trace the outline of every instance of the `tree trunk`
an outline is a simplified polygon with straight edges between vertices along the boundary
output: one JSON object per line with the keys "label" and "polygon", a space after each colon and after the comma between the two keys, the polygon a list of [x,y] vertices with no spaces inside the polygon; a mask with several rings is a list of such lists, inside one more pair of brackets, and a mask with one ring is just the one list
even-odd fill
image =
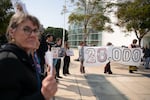
{"label": "tree trunk", "polygon": [[140,48],[141,46],[141,38],[138,38],[139,44]]}
{"label": "tree trunk", "polygon": [[84,23],[84,33],[83,40],[86,44],[87,34],[87,25],[88,24]]}

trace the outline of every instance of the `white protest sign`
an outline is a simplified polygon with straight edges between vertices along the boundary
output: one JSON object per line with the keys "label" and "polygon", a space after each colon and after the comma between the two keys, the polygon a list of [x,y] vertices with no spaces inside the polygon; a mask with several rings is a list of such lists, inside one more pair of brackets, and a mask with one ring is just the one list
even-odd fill
{"label": "white protest sign", "polygon": [[53,58],[60,59],[62,57],[64,57],[65,53],[65,49],[63,48],[57,47],[53,47],[52,46],[51,51],[53,54]]}
{"label": "white protest sign", "polygon": [[51,51],[53,54],[53,58],[59,58],[58,53],[58,52],[60,48],[61,47],[53,47],[52,46]]}
{"label": "white protest sign", "polygon": [[74,53],[72,49],[67,49],[66,51],[66,55],[69,56],[74,56]]}
{"label": "white protest sign", "polygon": [[45,58],[46,64],[50,66],[50,73],[52,76],[53,68],[53,55],[51,51],[50,53],[49,49],[45,54]]}
{"label": "white protest sign", "polygon": [[114,61],[118,63],[121,63],[127,65],[132,65],[136,66],[140,65],[141,60],[143,53],[142,55],[142,50],[139,48],[134,48],[128,49],[130,48],[113,47],[113,46],[108,47],[104,46],[106,47],[84,47],[84,66],[102,66],[100,65],[105,64],[109,61]]}

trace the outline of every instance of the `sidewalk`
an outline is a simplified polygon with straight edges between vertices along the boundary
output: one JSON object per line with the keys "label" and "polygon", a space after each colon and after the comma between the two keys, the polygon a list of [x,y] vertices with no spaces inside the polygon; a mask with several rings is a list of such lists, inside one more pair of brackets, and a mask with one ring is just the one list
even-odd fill
{"label": "sidewalk", "polygon": [[141,66],[138,71],[132,74],[128,73],[128,66],[126,66],[119,64],[111,64],[113,74],[112,75],[103,73],[104,67],[105,66],[93,67],[86,67],[86,74],[81,74],[79,70],[80,63],[76,61],[74,61],[78,56],[78,50],[76,49],[74,49],[75,56],[71,56],[70,71],[71,75],[66,76],[60,75],[64,77],[63,78],[59,80],[58,87],[58,92],[56,93],[55,100],[150,100],[150,70],[146,70]]}

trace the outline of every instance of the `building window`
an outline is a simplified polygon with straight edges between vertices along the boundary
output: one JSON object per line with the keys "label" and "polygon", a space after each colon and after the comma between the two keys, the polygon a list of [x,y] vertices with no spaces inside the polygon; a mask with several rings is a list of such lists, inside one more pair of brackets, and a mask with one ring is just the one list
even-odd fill
{"label": "building window", "polygon": [[98,34],[91,34],[91,39],[94,40],[98,40]]}

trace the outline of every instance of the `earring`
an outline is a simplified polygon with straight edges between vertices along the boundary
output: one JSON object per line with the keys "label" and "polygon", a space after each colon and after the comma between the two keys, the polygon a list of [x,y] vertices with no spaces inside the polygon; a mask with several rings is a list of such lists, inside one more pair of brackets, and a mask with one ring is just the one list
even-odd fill
{"label": "earring", "polygon": [[10,40],[13,42],[15,42],[15,39],[13,38]]}

